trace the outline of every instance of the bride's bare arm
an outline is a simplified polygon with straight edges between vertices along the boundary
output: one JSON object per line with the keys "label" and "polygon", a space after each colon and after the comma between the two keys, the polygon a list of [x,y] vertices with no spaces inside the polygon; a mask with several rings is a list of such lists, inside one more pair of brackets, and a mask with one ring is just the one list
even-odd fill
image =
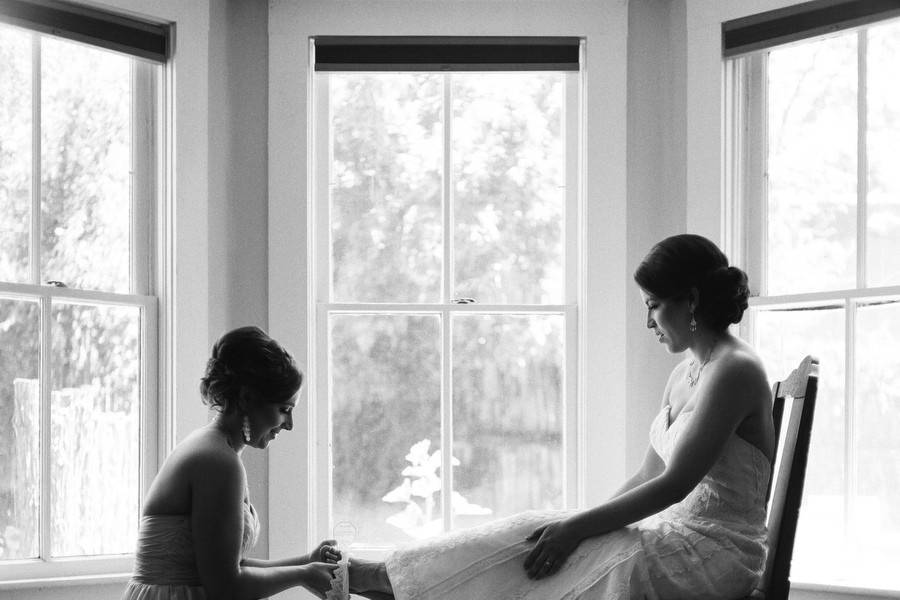
{"label": "bride's bare arm", "polygon": [[[561,566],[558,556],[567,557],[582,540],[615,530],[659,512],[686,497],[703,478],[721,454],[727,441],[741,422],[757,408],[762,398],[767,398],[769,394],[767,380],[758,362],[744,357],[732,355],[723,358],[715,370],[711,369],[702,387],[698,389],[693,416],[680,436],[669,463],[658,475],[638,484],[603,504],[538,530],[533,538],[539,541],[525,561],[525,567],[534,578],[549,575]],[[553,566],[543,572],[539,571],[549,558]]]}

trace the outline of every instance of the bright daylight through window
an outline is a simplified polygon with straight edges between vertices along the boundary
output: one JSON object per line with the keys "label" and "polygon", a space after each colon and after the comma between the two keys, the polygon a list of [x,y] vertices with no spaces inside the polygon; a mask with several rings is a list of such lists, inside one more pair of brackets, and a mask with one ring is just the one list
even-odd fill
{"label": "bright daylight through window", "polygon": [[0,233],[0,425],[4,433],[0,438],[0,569],[9,568],[2,579],[70,574],[73,562],[44,564],[48,559],[122,555],[132,552],[137,530],[145,436],[156,434],[147,379],[155,379],[157,299],[152,294],[151,245],[157,174],[155,123],[162,66],[120,53],[0,23]]}
{"label": "bright daylight through window", "polygon": [[793,561],[792,580],[900,590],[896,566],[900,560],[900,374],[900,186],[900,120],[898,62],[900,55],[900,22],[893,20],[779,47],[737,59],[732,68],[747,96],[747,197],[746,235],[750,238],[748,264],[762,282],[759,297],[752,300],[750,334],[773,374],[786,374],[798,358],[812,352],[821,359],[821,376],[809,465]]}
{"label": "bright daylight through window", "polygon": [[479,72],[373,72],[319,71],[316,81],[316,324],[317,398],[333,443],[331,462],[318,465],[327,487],[322,506],[331,506],[323,527],[348,521],[355,525],[358,547],[381,547],[479,523],[531,508],[562,508],[573,501],[573,438],[569,426],[574,410],[575,279],[573,274],[577,205],[578,71],[526,70]]}

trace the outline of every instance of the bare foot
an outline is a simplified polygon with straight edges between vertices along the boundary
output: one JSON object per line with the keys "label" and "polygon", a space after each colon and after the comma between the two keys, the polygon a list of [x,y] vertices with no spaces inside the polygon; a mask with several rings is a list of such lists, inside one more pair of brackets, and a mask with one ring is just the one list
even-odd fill
{"label": "bare foot", "polygon": [[[372,561],[356,558],[351,558],[349,568],[350,589],[352,593],[361,595],[378,600],[393,598],[393,590],[387,575],[384,563],[379,561]],[[379,595],[370,595],[374,593]]]}

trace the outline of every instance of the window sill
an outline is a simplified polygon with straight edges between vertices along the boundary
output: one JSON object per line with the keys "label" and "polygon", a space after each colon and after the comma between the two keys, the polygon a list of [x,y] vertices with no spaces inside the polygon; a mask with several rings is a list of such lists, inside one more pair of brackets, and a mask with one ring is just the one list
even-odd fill
{"label": "window sill", "polygon": [[131,578],[131,573],[113,573],[111,574],[57,577],[5,580],[0,582],[0,591],[15,589],[42,588],[77,586],[125,584]]}

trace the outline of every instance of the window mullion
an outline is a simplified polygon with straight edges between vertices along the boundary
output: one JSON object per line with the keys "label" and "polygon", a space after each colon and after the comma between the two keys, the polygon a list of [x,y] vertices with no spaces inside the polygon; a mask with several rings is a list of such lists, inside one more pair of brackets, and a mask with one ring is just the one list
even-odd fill
{"label": "window mullion", "polygon": [[858,303],[855,299],[851,299],[846,302],[845,331],[845,376],[844,411],[843,416],[845,433],[844,438],[844,505],[843,534],[845,538],[852,529],[851,524],[855,508],[857,487],[856,482],[855,422],[854,414],[855,410],[855,355],[856,321]]}
{"label": "window mullion", "polygon": [[453,527],[452,516],[452,501],[453,479],[452,463],[453,451],[453,397],[452,374],[452,328],[451,313],[448,309],[441,312],[442,373],[441,398],[441,451],[442,486],[441,491],[442,513],[444,530],[448,531]]}
{"label": "window mullion", "polygon": [[[442,485],[441,494],[443,526],[448,532],[452,527],[452,501],[453,479],[452,463],[453,451],[452,352],[452,333],[451,312],[445,308],[441,313],[442,350],[441,389],[441,461]],[[451,77],[450,73],[445,73],[443,79],[443,171],[442,184],[444,232],[443,237],[444,256],[443,265],[443,303],[449,303],[455,291],[453,284],[453,247],[452,232],[454,232],[452,202],[452,146],[451,142],[452,102]]]}
{"label": "window mullion", "polygon": [[866,238],[867,224],[867,194],[868,190],[867,139],[867,30],[860,30],[857,34],[858,45],[857,60],[858,71],[857,94],[857,244],[857,287],[865,289],[867,282],[867,242]]}
{"label": "window mullion", "polygon": [[40,36],[35,33],[31,36],[32,42],[32,147],[31,204],[31,230],[30,234],[31,274],[31,282],[35,284],[41,284],[41,180],[41,157],[42,151],[41,136],[41,45]]}
{"label": "window mullion", "polygon": [[39,512],[39,556],[46,561],[51,555],[51,538],[50,534],[51,512],[51,475],[50,471],[52,427],[51,412],[52,373],[51,369],[52,319],[51,311],[52,301],[51,296],[44,294],[40,298],[41,327],[39,392],[40,396],[40,467]]}

